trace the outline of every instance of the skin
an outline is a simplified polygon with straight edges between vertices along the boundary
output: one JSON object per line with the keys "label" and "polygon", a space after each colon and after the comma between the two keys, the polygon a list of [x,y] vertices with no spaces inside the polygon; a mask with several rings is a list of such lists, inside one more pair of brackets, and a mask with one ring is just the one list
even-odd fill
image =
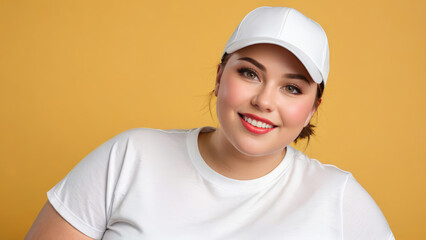
{"label": "skin", "polygon": [[48,240],[55,240],[59,239],[66,240],[88,240],[92,239],[82,233],[76,229],[60,216],[51,205],[48,201],[47,201],[34,222],[26,236],[24,240],[41,240],[39,239]]}
{"label": "skin", "polygon": [[[225,176],[236,179],[244,180],[257,178],[263,176],[275,168],[282,160],[286,152],[286,146],[291,143],[308,123],[316,108],[314,104],[317,86],[312,80],[304,67],[296,57],[288,51],[281,47],[268,44],[257,44],[240,50],[232,54],[225,66],[219,65],[216,83],[215,93],[217,97],[217,112],[220,125],[215,132],[200,134],[198,141],[200,152],[207,164],[216,171]],[[24,239],[61,239],[66,240],[83,239],[91,239],[76,229],[58,214],[48,201],[47,201]],[[238,113],[250,113],[272,121],[276,127],[272,132],[260,135],[249,132],[243,127]],[[263,70],[247,59],[252,59],[264,66]],[[294,76],[304,76],[307,81],[302,80]],[[302,93],[297,94],[296,86]],[[246,68],[251,70],[240,70]]]}
{"label": "skin", "polygon": [[[274,169],[281,161],[285,154],[287,145],[294,141],[301,131],[309,122],[316,109],[314,104],[316,96],[317,84],[313,82],[303,64],[289,51],[276,45],[266,44],[257,44],[242,49],[232,54],[225,66],[219,65],[215,91],[217,98],[217,113],[220,124],[216,131],[199,135],[199,142],[200,153],[211,168],[225,176],[236,179],[243,180],[257,178],[265,175]],[[273,131],[261,135],[250,132],[242,125],[239,113],[250,113],[272,121],[276,127]],[[295,89],[296,85],[300,92]],[[306,79],[302,81],[301,76]]]}

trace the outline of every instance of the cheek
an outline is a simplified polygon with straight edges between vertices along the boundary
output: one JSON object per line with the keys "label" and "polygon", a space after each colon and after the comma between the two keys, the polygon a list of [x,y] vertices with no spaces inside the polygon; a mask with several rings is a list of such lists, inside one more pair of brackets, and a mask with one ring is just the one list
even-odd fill
{"label": "cheek", "polygon": [[302,126],[305,124],[306,120],[311,112],[313,108],[313,100],[309,99],[303,99],[303,101],[300,101],[288,104],[287,107],[283,107],[281,110],[281,114],[283,119],[284,119],[284,124],[290,126]]}
{"label": "cheek", "polygon": [[217,98],[217,103],[218,111],[219,111],[223,108],[232,107],[236,107],[240,106],[245,103],[249,100],[249,89],[242,84],[238,81],[230,81],[223,79],[222,78],[222,82],[219,87],[219,90]]}

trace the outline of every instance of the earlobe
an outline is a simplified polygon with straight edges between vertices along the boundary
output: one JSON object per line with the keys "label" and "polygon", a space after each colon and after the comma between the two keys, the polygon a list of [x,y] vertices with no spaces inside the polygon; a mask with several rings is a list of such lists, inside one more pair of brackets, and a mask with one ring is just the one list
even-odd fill
{"label": "earlobe", "polygon": [[223,72],[222,68],[223,69],[221,64],[218,65],[216,80],[214,92],[216,97],[217,97],[219,89],[220,82],[222,73]]}
{"label": "earlobe", "polygon": [[319,100],[318,98],[318,103],[317,107],[313,108],[313,109],[308,116],[305,122],[304,127],[306,127],[310,122],[310,120],[311,118],[318,108],[322,101],[322,98],[320,98]]}
{"label": "earlobe", "polygon": [[219,84],[217,81],[215,86],[214,93],[217,98],[219,88]]}
{"label": "earlobe", "polygon": [[308,126],[308,125],[310,122],[312,115],[315,113],[316,109],[313,109],[309,114],[304,124],[304,127]]}

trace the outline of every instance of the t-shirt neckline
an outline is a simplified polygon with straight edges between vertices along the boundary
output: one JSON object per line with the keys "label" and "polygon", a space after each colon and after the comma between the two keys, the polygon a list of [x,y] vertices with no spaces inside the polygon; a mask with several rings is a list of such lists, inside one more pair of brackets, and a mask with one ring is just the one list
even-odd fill
{"label": "t-shirt neckline", "polygon": [[212,127],[202,127],[190,130],[187,137],[187,147],[190,158],[193,164],[203,178],[217,187],[228,190],[243,192],[257,191],[275,182],[287,172],[294,159],[294,149],[290,146],[286,146],[287,150],[283,159],[277,167],[267,174],[259,178],[248,180],[238,180],[227,177],[215,171],[205,162],[200,153],[198,145],[198,136],[200,132],[207,132],[216,130]]}

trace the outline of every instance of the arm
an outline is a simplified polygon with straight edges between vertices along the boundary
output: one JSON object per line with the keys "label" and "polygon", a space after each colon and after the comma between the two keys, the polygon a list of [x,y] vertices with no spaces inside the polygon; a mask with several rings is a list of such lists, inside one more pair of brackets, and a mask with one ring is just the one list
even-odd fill
{"label": "arm", "polygon": [[81,161],[69,172],[67,176],[52,188],[47,194],[49,200],[44,206],[27,235],[26,239],[101,239],[106,230],[106,226],[112,206],[114,191],[121,171],[123,160],[127,146],[128,139],[127,132],[116,136],[103,144],[94,150]]}
{"label": "arm", "polygon": [[395,239],[387,222],[383,214],[380,209],[372,198],[352,176],[349,176],[343,198],[342,214],[343,220],[343,239],[347,240],[370,239],[391,240]]}
{"label": "arm", "polygon": [[24,240],[41,239],[47,239],[45,240],[56,239],[71,240],[75,239],[82,240],[88,240],[93,239],[88,237],[76,229],[61,217],[54,209],[51,204],[47,201],[34,222],[26,236]]}

